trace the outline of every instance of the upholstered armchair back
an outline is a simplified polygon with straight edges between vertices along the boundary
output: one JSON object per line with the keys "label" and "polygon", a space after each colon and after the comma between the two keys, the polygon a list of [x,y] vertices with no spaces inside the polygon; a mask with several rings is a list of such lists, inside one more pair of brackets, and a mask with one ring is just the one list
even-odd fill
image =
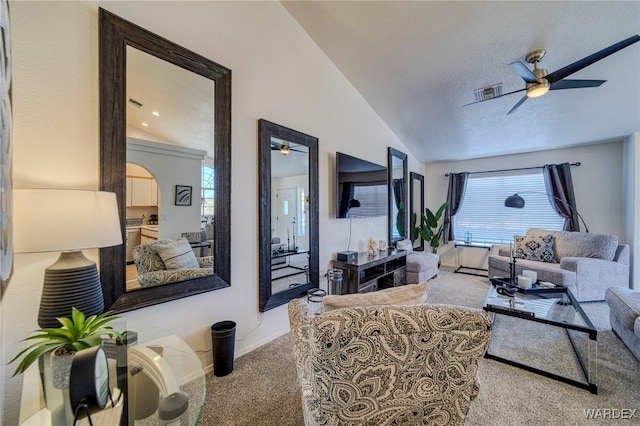
{"label": "upholstered armchair back", "polygon": [[477,370],[478,360],[483,356],[490,337],[491,322],[486,312],[468,308],[438,304],[410,306],[377,306],[342,308],[314,316],[309,312],[306,299],[291,300],[288,306],[292,340],[302,392],[302,401],[306,425],[354,425],[407,424],[452,425],[463,424],[471,402],[478,394]]}

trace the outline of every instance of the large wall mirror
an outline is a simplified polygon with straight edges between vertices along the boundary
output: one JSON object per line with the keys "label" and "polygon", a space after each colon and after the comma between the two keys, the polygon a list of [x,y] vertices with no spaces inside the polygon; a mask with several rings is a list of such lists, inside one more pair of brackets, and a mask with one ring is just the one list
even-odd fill
{"label": "large wall mirror", "polygon": [[[100,249],[100,270],[106,309],[118,312],[129,310],[230,286],[230,199],[231,127],[231,70],[137,26],[105,10],[100,8],[100,101],[101,189],[116,193],[120,212],[124,245]],[[142,271],[133,265],[134,247],[157,240],[175,240],[186,234],[201,265],[201,270],[179,270],[167,278],[142,279]]]}
{"label": "large wall mirror", "polygon": [[408,177],[407,154],[388,146],[388,178],[389,190],[388,205],[389,227],[388,234],[389,244],[393,245],[398,241],[408,237],[408,224],[407,187]]}
{"label": "large wall mirror", "polygon": [[308,289],[318,287],[319,275],[318,192],[318,139],[308,135],[265,120],[258,120],[260,174],[259,178],[260,194],[260,228],[259,232],[260,250],[260,288],[259,307],[262,312],[286,303],[291,299],[303,296]]}
{"label": "large wall mirror", "polygon": [[420,226],[424,223],[423,214],[425,209],[424,204],[424,176],[415,172],[410,172],[410,187],[409,191],[410,195],[410,206],[409,210],[410,214],[410,227],[409,234],[413,241],[413,246],[415,250],[422,251],[424,250],[424,241],[420,235],[415,232],[415,228]]}

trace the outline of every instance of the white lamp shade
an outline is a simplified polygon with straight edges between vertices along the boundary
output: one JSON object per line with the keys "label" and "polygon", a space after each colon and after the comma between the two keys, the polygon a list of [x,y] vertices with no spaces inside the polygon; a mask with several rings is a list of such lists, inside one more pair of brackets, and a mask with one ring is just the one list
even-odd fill
{"label": "white lamp shade", "polygon": [[106,247],[122,244],[122,234],[116,197],[114,193],[98,191],[65,189],[14,189],[13,194],[13,212],[14,252],[37,252],[70,251]]}

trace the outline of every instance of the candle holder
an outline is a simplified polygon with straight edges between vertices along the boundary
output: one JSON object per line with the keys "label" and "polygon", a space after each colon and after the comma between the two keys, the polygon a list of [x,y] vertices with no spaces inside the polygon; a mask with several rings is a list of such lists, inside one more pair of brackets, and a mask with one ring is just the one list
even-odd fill
{"label": "candle holder", "polygon": [[516,281],[516,257],[512,255],[511,262],[509,263],[510,267],[510,283],[513,284],[517,284]]}

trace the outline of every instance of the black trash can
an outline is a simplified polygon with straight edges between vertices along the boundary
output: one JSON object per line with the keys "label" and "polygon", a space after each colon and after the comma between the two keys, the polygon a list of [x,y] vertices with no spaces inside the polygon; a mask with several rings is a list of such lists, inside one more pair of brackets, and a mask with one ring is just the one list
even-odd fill
{"label": "black trash can", "polygon": [[227,375],[233,371],[234,351],[235,337],[236,323],[232,321],[223,321],[215,323],[211,326],[212,344],[213,353],[214,375],[219,377]]}

